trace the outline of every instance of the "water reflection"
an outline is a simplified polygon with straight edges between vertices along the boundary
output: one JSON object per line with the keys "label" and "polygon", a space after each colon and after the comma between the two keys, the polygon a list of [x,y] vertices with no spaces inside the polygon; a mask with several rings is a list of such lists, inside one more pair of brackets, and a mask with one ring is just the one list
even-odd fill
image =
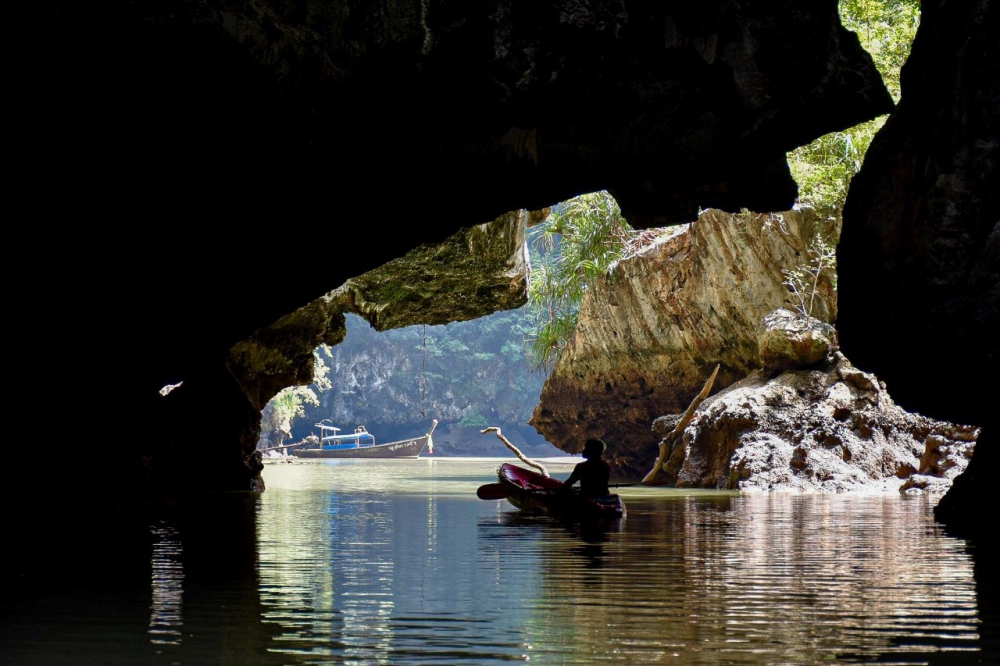
{"label": "water reflection", "polygon": [[978,626],[971,562],[962,555],[963,543],[944,539],[931,520],[926,500],[879,497],[761,495],[720,498],[680,497],[630,501],[628,517],[620,534],[609,534],[606,543],[581,545],[551,526],[540,526],[530,537],[523,529],[532,519],[499,520],[496,524],[513,529],[485,529],[488,550],[508,559],[521,547],[541,558],[541,592],[534,602],[549,621],[538,625],[546,634],[534,643],[559,645],[569,641],[575,648],[559,656],[559,661],[613,656],[624,661],[656,661],[676,655],[695,660],[709,653],[730,663],[791,660],[794,664],[836,659],[891,660],[901,663],[928,663],[926,654],[978,650]]}
{"label": "water reflection", "polygon": [[[468,592],[477,589],[480,566],[473,535],[477,504],[470,501],[431,496],[399,496],[382,492],[368,497],[362,490],[361,495],[327,492],[322,510],[304,513],[294,493],[277,505],[262,504],[260,531],[262,601],[266,618],[282,626],[276,649],[289,653],[364,663],[420,662],[492,659],[511,648],[510,639],[490,635],[497,627],[483,617],[480,598]],[[443,546],[439,523],[446,524]],[[498,609],[485,611],[488,616],[503,614]],[[522,649],[516,638],[512,647]]]}
{"label": "water reflection", "polygon": [[149,625],[150,640],[154,644],[178,645],[181,641],[181,628],[183,624],[182,606],[184,573],[181,558],[183,549],[179,534],[172,524],[161,522],[151,526],[150,531],[153,538],[151,561],[151,582],[152,600]]}
{"label": "water reflection", "polygon": [[[696,494],[642,488],[627,496],[628,517],[600,531],[516,512],[504,502],[478,502],[462,496],[371,492],[359,481],[349,494],[326,493],[324,511],[276,515],[280,490],[262,503],[261,532],[262,589],[280,588],[278,578],[290,576],[289,557],[268,550],[292,545],[267,532],[295,526],[296,549],[318,548],[309,564],[296,569],[299,588],[312,586],[314,593],[304,604],[316,608],[307,632],[284,616],[285,602],[272,594],[264,600],[268,618],[287,628],[282,638],[295,652],[383,662],[401,659],[457,661],[548,659],[563,663],[615,660],[626,662],[657,661],[676,655],[685,659],[747,663],[773,660],[803,663],[833,659],[927,661],[919,654],[978,649],[977,619],[971,565],[961,542],[944,537],[932,520],[928,500],[890,496],[825,496]],[[441,486],[448,486],[447,472],[441,468]],[[337,476],[336,469],[309,472]]]}
{"label": "water reflection", "polygon": [[[44,568],[46,578],[21,578],[0,597],[0,661],[19,664],[73,664],[86,654],[103,663],[378,664],[477,664],[510,661],[557,663],[807,664],[830,661],[906,664],[995,663],[995,654],[982,651],[991,630],[982,624],[968,543],[946,535],[932,519],[933,498],[872,495],[749,495],[642,488],[623,489],[628,516],[600,530],[519,513],[504,501],[478,501],[474,489],[495,476],[495,462],[437,460],[339,465],[326,463],[268,466],[264,495],[204,497],[142,518],[138,531],[120,523],[82,527],[60,552],[78,549],[83,556]],[[103,549],[80,549],[96,535]]]}

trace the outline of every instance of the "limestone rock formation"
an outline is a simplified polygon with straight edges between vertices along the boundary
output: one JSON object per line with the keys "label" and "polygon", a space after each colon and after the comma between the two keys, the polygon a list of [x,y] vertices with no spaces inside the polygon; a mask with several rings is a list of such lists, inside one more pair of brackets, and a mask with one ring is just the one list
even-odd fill
{"label": "limestone rock formation", "polygon": [[[69,344],[80,352],[74,371],[88,386],[61,416],[83,424],[115,395],[116,430],[140,433],[142,446],[200,451],[197,478],[177,481],[193,488],[247,489],[256,482],[243,461],[246,435],[254,429],[254,407],[284,382],[300,381],[299,360],[252,358],[274,376],[232,374],[231,348],[343,284],[415,249],[515,210],[538,210],[590,190],[611,189],[636,227],[693,219],[699,207],[782,209],[792,205],[796,191],[785,162],[785,151],[890,110],[892,101],[855,36],[840,25],[834,0],[806,5],[793,0],[758,5],[726,0],[710,5],[520,0],[363,3],[329,0],[293,4],[282,0],[112,0],[94,5],[58,0],[43,7],[29,89],[15,91],[27,111],[15,141],[19,196],[45,208],[51,224],[23,225],[29,265],[45,266],[46,280],[30,280],[17,294],[25,322],[16,348],[43,351]],[[142,449],[118,438],[100,464],[81,461],[60,485],[105,488],[145,491]],[[279,327],[291,346],[319,343],[327,313],[318,313],[319,323]],[[17,379],[29,394],[44,395],[60,369],[34,366]],[[441,312],[414,308],[408,324],[428,323]],[[48,404],[30,419],[40,426],[52,419]],[[159,388],[180,382],[184,388],[163,400]],[[76,223],[82,211],[100,216],[98,225]],[[336,253],[336,260],[321,266],[322,253]],[[445,268],[430,258],[427,273]]]}
{"label": "limestone rock formation", "polygon": [[518,308],[527,301],[527,276],[529,265],[525,236],[528,227],[539,223],[549,216],[549,208],[535,211],[517,210],[505,213],[489,223],[466,228],[437,244],[421,246],[365,274],[351,278],[324,298],[342,312],[352,312],[366,319],[377,332],[397,328],[415,323],[441,324],[478,318],[497,311]]}
{"label": "limestone rock formation", "polygon": [[[772,214],[728,214],[715,210],[706,211],[692,224],[665,231],[662,238],[638,254],[621,261],[605,278],[587,292],[574,336],[556,361],[530,423],[558,448],[577,453],[587,437],[600,437],[608,441],[608,457],[623,475],[642,478],[655,460],[658,439],[650,427],[660,415],[682,412],[718,363],[721,367],[714,386],[716,391],[741,379],[760,366],[762,338],[767,363],[780,364],[791,352],[789,338],[761,337],[759,327],[765,316],[779,309],[794,309],[797,302],[784,282],[783,269],[791,269],[807,260],[805,251],[816,234],[835,241],[839,232],[836,220],[823,219],[807,208]],[[837,305],[833,270],[821,272],[812,314],[825,323],[836,319]],[[793,344],[811,346],[808,329]]]}
{"label": "limestone rock formation", "polygon": [[[873,375],[858,370],[840,352],[833,352],[828,359],[807,368],[789,369],[775,376],[761,369],[707,399],[668,455],[663,475],[678,487],[839,492],[946,492],[952,480],[968,466],[980,429],[939,421],[905,411],[892,401],[884,384]],[[662,436],[670,431],[678,416],[657,418],[653,429]]]}
{"label": "limestone rock formation", "polygon": [[547,209],[534,212],[520,210],[505,214],[490,223],[463,229],[438,245],[424,245],[371,271],[349,279],[341,286],[239,342],[230,350],[228,366],[257,410],[261,410],[282,387],[309,384],[312,380],[313,350],[321,344],[338,345],[346,334],[344,314],[351,313],[364,317],[375,330],[382,331],[415,323],[440,324],[476,318],[501,310],[517,308],[526,303],[528,260],[525,239],[525,230],[548,215]]}

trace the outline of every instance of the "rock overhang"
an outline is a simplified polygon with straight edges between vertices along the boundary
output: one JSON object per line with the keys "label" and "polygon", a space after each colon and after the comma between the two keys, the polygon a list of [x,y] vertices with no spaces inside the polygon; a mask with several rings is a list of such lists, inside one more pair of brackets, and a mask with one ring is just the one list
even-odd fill
{"label": "rock overhang", "polygon": [[[68,216],[78,207],[105,212],[108,228],[122,228],[124,248],[75,230],[45,256],[58,277],[77,290],[62,312],[72,320],[101,319],[78,333],[77,344],[91,352],[82,362],[95,395],[114,393],[124,383],[131,387],[121,411],[136,431],[155,418],[187,424],[187,430],[226,438],[226,427],[210,418],[212,401],[179,414],[163,411],[157,390],[165,384],[205,377],[207,386],[228,386],[223,364],[233,344],[358,275],[464,229],[519,209],[536,210],[587,191],[609,189],[635,228],[693,219],[699,207],[785,210],[796,195],[783,152],[822,134],[889,111],[892,103],[869,58],[837,19],[836,2],[759,5],[721,1],[702,7],[628,6],[621,2],[565,3],[498,2],[489,8],[457,2],[355,7],[346,3],[210,2],[115,3],[90,8],[64,3],[48,25],[55,48],[43,54],[51,72],[34,121],[47,126],[32,162],[59,193],[54,212]],[[339,252],[338,261],[321,265],[319,255],[327,247]],[[71,122],[63,122],[67,100],[97,102],[73,104]],[[58,165],[37,157],[60,154]]]}

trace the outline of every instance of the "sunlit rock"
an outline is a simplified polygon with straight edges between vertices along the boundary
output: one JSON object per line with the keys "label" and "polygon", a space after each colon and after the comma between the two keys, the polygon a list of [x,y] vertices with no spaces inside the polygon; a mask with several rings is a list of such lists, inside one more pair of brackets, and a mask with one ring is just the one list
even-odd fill
{"label": "sunlit rock", "polygon": [[771,372],[811,365],[822,360],[830,353],[838,348],[837,333],[834,327],[813,317],[809,317],[786,309],[779,309],[765,316],[761,324],[761,330],[758,337],[760,365]]}
{"label": "sunlit rock", "polygon": [[[980,429],[939,421],[903,410],[892,401],[884,385],[872,375],[859,371],[838,351],[824,362],[807,369],[788,370],[771,379],[766,371],[757,371],[706,400],[671,452],[663,471],[678,487],[830,492],[865,491],[944,492],[967,465]],[[672,430],[679,416],[659,418],[653,428],[663,436]]]}
{"label": "sunlit rock", "polygon": [[586,294],[574,335],[557,360],[544,386],[530,423],[551,442],[566,451],[577,452],[587,437],[601,437],[608,442],[608,456],[622,473],[642,478],[656,459],[658,438],[650,429],[654,418],[684,410],[718,363],[721,367],[713,389],[717,391],[761,367],[761,338],[769,363],[801,362],[803,356],[815,360],[825,355],[824,347],[810,348],[817,334],[824,339],[833,336],[829,329],[813,334],[813,328],[836,318],[837,304],[833,270],[820,271],[812,305],[813,323],[796,336],[761,336],[761,322],[777,310],[794,311],[800,303],[785,284],[785,272],[807,262],[808,248],[817,235],[832,241],[840,235],[837,221],[819,217],[810,208],[765,215],[748,213],[732,215],[715,210],[705,211],[693,224],[665,229],[661,238],[638,254],[621,261]]}

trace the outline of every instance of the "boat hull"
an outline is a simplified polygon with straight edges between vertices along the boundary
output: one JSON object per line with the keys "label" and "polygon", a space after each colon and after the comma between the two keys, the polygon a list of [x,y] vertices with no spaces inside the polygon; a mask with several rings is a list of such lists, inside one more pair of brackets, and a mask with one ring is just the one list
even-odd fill
{"label": "boat hull", "polygon": [[498,482],[505,492],[507,501],[524,512],[541,513],[581,519],[620,518],[624,516],[626,511],[622,498],[615,493],[605,498],[588,498],[580,495],[579,492],[566,489],[561,481],[505,462],[498,469]]}
{"label": "boat hull", "polygon": [[341,459],[404,458],[418,458],[426,447],[429,439],[428,434],[421,437],[382,444],[352,448],[336,449],[319,449],[301,448],[295,449],[292,455],[299,458]]}

